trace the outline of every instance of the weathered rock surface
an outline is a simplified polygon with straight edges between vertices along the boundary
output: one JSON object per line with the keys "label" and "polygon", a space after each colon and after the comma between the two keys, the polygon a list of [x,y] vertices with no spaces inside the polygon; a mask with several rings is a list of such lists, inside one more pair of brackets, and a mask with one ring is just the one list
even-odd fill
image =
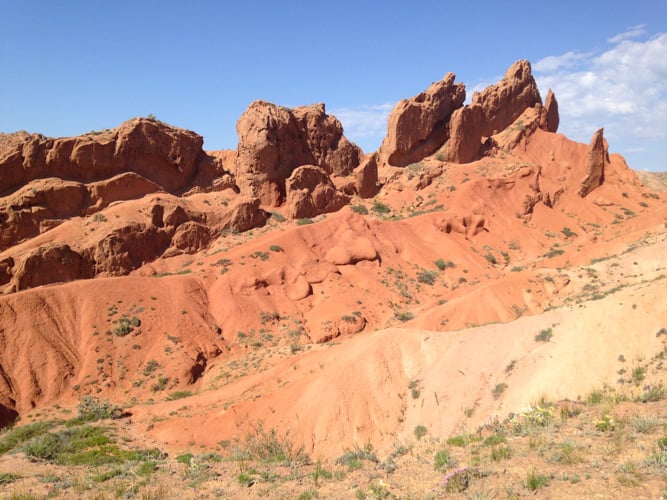
{"label": "weathered rock surface", "polygon": [[259,197],[263,204],[278,206],[284,202],[286,196],[285,181],[298,166],[305,165],[317,165],[330,174],[347,175],[358,165],[361,157],[361,150],[349,142],[343,135],[342,124],[334,117],[327,115],[323,104],[302,107],[291,110],[263,101],[254,101],[237,121],[237,131],[239,138],[235,168],[237,183],[242,193],[255,197]]}
{"label": "weathered rock surface", "polygon": [[549,132],[557,132],[559,124],[559,118],[558,103],[556,99],[555,95],[550,88],[546,97],[544,106],[545,110],[545,118],[544,122],[541,126],[541,128]]}
{"label": "weathered rock surface", "polygon": [[286,211],[289,217],[298,218],[314,217],[320,214],[332,212],[338,210],[349,203],[350,197],[337,191],[332,181],[322,168],[312,165],[305,165],[297,168],[287,180],[286,185],[287,192]]}
{"label": "weathered rock surface", "polygon": [[[483,140],[504,130],[514,122],[528,108],[541,106],[541,98],[531,71],[530,63],[524,60],[515,62],[507,71],[504,78],[499,82],[474,95],[470,105],[456,110],[452,116],[449,126],[449,139],[442,151],[447,161],[458,163],[467,163],[477,158]],[[551,117],[545,120],[545,126],[557,126],[558,118],[557,104],[554,97],[546,114]]]}
{"label": "weathered rock surface", "polygon": [[387,134],[380,148],[380,162],[394,166],[405,166],[411,163],[416,162],[433,153],[447,140],[447,127],[451,114],[462,105],[465,99],[465,89],[463,84],[454,82],[455,77],[454,73],[448,73],[442,80],[433,84],[423,92],[412,98],[399,101],[392,110],[388,118]]}
{"label": "weathered rock surface", "polygon": [[585,197],[592,191],[604,183],[605,173],[605,164],[610,162],[605,139],[604,141],[602,128],[595,132],[591,141],[587,148],[585,164],[585,176],[582,180],[578,192],[580,197]]}
{"label": "weathered rock surface", "polygon": [[68,138],[50,138],[37,134],[18,133],[4,138],[0,144],[0,169],[3,173],[0,183],[0,193],[9,193],[35,179],[58,176],[63,179],[87,183],[102,180],[124,172],[132,171],[161,186],[167,191],[175,192],[189,185],[197,172],[199,161],[204,154],[202,150],[203,138],[194,132],[173,127],[151,119],[135,118],[124,123],[115,129]]}
{"label": "weathered rock surface", "polygon": [[64,282],[82,279],[90,278],[94,275],[92,261],[71,249],[69,245],[63,244],[40,247],[23,259],[14,276],[14,286],[17,291],[55,282]]}

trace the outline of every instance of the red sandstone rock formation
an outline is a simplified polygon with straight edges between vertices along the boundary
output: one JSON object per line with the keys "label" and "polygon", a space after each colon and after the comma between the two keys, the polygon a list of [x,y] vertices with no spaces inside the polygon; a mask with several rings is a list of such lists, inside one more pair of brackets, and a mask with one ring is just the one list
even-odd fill
{"label": "red sandstone rock formation", "polygon": [[254,101],[237,121],[237,131],[239,138],[235,168],[237,183],[243,193],[260,198],[263,204],[271,206],[280,206],[285,200],[285,181],[298,166],[305,165],[317,165],[327,173],[337,175],[348,175],[359,163],[362,151],[343,136],[342,124],[334,117],[327,115],[323,104],[302,107],[292,110],[262,101]]}
{"label": "red sandstone rock formation", "polygon": [[579,196],[586,197],[592,191],[604,183],[605,169],[605,164],[610,162],[605,139],[603,136],[603,129],[599,129],[594,134],[586,152],[585,175],[581,182],[578,192]]}
{"label": "red sandstone rock formation", "polygon": [[455,77],[454,73],[448,73],[442,80],[431,85],[427,90],[412,98],[400,101],[392,110],[388,118],[387,134],[379,150],[381,163],[396,166],[406,166],[411,163],[416,162],[433,153],[447,140],[447,125],[453,112],[462,105],[465,98],[465,89],[463,84],[454,82]]}

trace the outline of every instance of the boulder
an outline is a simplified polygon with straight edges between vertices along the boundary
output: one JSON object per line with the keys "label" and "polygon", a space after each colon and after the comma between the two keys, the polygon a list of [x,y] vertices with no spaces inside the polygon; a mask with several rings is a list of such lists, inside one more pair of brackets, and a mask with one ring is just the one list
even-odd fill
{"label": "boulder", "polygon": [[260,208],[260,200],[257,198],[239,198],[223,218],[222,228],[238,232],[246,231],[256,227],[260,227],[264,225],[268,218],[268,214]]}
{"label": "boulder", "polygon": [[287,193],[286,210],[289,217],[298,218],[314,217],[320,214],[337,211],[351,201],[349,196],[337,191],[333,183],[327,174],[322,168],[312,165],[305,165],[295,169],[291,176],[286,180],[286,189]]}

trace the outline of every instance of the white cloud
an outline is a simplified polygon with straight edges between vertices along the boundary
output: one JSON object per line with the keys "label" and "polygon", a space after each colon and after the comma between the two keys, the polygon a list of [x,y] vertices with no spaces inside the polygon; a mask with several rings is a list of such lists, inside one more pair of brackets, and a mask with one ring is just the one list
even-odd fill
{"label": "white cloud", "polygon": [[[658,139],[667,141],[667,33],[661,33],[647,40],[628,40],[644,33],[644,26],[640,25],[609,39],[614,45],[606,51],[599,53],[587,53],[569,52],[560,56],[549,56],[534,64],[535,77],[543,96],[548,88],[552,88],[559,102],[561,132],[578,141],[587,142],[597,128],[604,127],[612,149],[628,151],[640,146],[626,148],[625,144]],[[662,164],[667,166],[667,146],[662,149]]]}
{"label": "white cloud", "polygon": [[377,105],[363,105],[355,107],[349,107],[330,110],[329,113],[337,117],[342,123],[346,137],[355,142],[367,152],[375,150],[378,148],[387,131],[387,120],[389,113],[396,103],[385,103]]}
{"label": "white cloud", "polygon": [[646,35],[645,24],[642,24],[630,27],[624,32],[616,35],[606,40],[610,43],[618,43],[625,40],[641,36]]}
{"label": "white cloud", "polygon": [[591,53],[583,53],[571,51],[559,56],[549,56],[542,59],[532,66],[536,72],[552,72],[564,68],[569,68],[575,66],[577,63],[590,57]]}

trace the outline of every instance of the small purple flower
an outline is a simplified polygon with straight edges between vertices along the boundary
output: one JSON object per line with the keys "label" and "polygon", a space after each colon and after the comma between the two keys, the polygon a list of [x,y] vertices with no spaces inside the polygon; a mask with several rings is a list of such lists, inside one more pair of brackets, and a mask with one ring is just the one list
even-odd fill
{"label": "small purple flower", "polygon": [[444,479],[442,484],[446,486],[449,480],[450,480],[459,474],[467,472],[467,467],[462,467],[453,470],[446,475]]}

